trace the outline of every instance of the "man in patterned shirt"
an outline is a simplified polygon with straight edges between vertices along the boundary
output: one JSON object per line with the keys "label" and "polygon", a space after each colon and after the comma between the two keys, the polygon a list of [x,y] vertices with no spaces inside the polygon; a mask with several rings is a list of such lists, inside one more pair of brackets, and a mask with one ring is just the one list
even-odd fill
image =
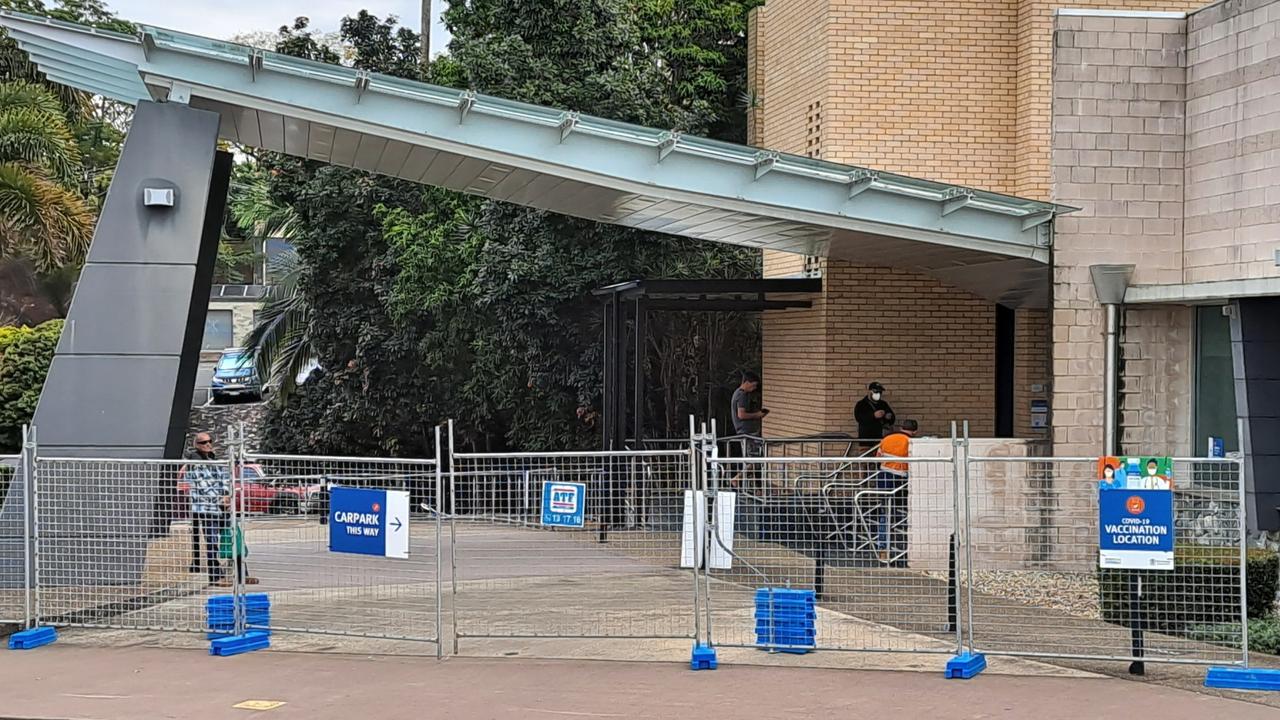
{"label": "man in patterned shirt", "polygon": [[211,463],[217,458],[210,433],[200,432],[193,439],[195,463],[183,467],[181,475],[190,484],[189,497],[192,526],[192,562],[187,571],[194,573],[200,572],[200,538],[204,538],[206,563],[210,584],[226,585],[225,573],[219,561],[219,550],[222,532],[228,525],[227,505],[230,497],[231,481],[226,467]]}

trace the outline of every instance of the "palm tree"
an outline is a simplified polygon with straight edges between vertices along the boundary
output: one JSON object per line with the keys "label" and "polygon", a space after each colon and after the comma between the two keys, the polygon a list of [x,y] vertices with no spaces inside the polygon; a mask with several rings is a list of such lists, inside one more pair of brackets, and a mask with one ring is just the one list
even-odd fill
{"label": "palm tree", "polygon": [[91,240],[94,218],[81,197],[73,189],[80,172],[80,154],[58,98],[45,88],[25,81],[0,82],[0,258],[28,256],[41,271],[78,263],[83,259]]}
{"label": "palm tree", "polygon": [[[302,266],[296,253],[289,250],[272,259],[269,271],[270,282],[258,322],[246,342],[250,352],[245,362],[253,362],[264,384],[274,384],[277,402],[286,403],[296,388],[298,376],[314,359],[315,355],[307,333],[310,309],[305,297],[299,290]],[[297,219],[292,208],[277,203],[271,195],[266,179],[249,168],[242,176],[241,180],[233,184],[230,207],[233,218],[247,237],[291,239],[296,235]]]}

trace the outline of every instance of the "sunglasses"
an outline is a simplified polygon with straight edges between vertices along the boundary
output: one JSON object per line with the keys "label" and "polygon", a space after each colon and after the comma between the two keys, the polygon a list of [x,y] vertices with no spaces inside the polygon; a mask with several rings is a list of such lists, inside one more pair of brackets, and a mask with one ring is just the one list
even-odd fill
{"label": "sunglasses", "polygon": [[212,444],[212,440],[196,440],[195,443],[197,445],[208,445]]}

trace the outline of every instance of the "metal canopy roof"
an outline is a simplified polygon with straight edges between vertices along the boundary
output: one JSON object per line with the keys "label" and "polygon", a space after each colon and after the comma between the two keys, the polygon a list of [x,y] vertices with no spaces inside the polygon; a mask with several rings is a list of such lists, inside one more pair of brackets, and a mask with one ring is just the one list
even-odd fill
{"label": "metal canopy roof", "polygon": [[651,279],[626,281],[598,288],[592,292],[607,302],[641,301],[645,308],[657,310],[704,311],[761,311],[811,307],[811,301],[805,296],[822,291],[822,279],[790,277],[786,278],[742,279]]}
{"label": "metal canopy roof", "polygon": [[180,102],[221,113],[221,136],[230,141],[607,223],[725,243],[920,270],[979,295],[1014,306],[1046,304],[1053,217],[1072,208],[689,136],[316,62],[147,26],[135,37],[6,11],[0,13],[0,23],[51,80],[130,104],[145,100]]}

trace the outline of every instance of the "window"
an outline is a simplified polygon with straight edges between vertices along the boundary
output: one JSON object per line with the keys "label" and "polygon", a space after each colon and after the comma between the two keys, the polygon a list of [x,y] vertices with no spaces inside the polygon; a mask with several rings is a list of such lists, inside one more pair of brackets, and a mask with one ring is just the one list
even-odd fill
{"label": "window", "polygon": [[206,314],[202,346],[202,350],[221,350],[234,345],[233,330],[233,310],[218,310],[210,309]]}
{"label": "window", "polygon": [[1222,438],[1225,451],[1239,450],[1234,374],[1231,343],[1230,318],[1224,314],[1222,306],[1196,307],[1196,344],[1194,410],[1194,440],[1193,455],[1200,456],[1207,453],[1209,437]]}

